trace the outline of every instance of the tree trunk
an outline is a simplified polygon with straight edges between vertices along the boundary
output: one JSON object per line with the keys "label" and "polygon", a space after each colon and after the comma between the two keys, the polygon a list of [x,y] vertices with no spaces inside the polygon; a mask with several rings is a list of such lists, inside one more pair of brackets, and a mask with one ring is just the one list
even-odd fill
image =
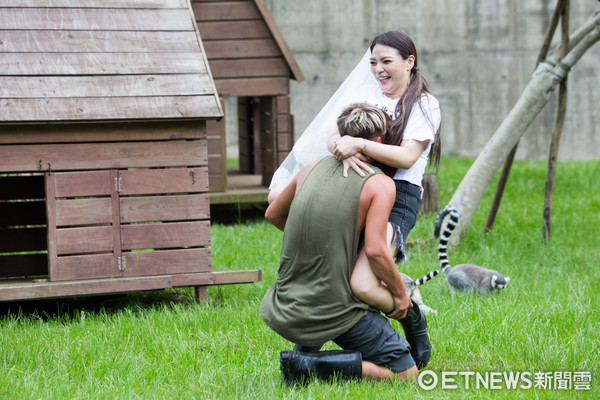
{"label": "tree trunk", "polygon": [[570,69],[583,55],[588,49],[600,39],[600,8],[575,32],[570,36],[568,53],[561,60],[556,54],[541,62],[535,70],[531,79],[513,108],[483,149],[465,176],[451,199],[450,204],[456,207],[461,216],[459,223],[450,240],[453,245],[458,244],[466,232],[482,197],[498,169],[532,122],[548,102],[555,88],[565,77]]}

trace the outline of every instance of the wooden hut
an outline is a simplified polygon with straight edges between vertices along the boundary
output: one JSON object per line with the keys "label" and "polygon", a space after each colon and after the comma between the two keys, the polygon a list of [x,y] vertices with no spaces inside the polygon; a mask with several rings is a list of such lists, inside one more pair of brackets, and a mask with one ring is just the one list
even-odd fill
{"label": "wooden hut", "polygon": [[198,300],[205,295],[207,285],[253,282],[261,279],[261,270],[218,271],[212,270],[208,189],[207,122],[222,118],[222,109],[206,59],[189,0],[115,0],[56,2],[41,0],[10,0],[0,6],[0,301],[70,296],[194,286]]}
{"label": "wooden hut", "polygon": [[223,98],[237,98],[237,126],[239,141],[239,170],[227,170],[225,152],[226,129],[224,120],[208,122],[208,148],[211,200],[211,204],[245,202],[266,202],[267,189],[274,171],[289,152],[294,142],[293,117],[290,113],[289,90],[290,79],[301,81],[305,78],[275,23],[263,0],[193,0],[192,6],[218,93]]}

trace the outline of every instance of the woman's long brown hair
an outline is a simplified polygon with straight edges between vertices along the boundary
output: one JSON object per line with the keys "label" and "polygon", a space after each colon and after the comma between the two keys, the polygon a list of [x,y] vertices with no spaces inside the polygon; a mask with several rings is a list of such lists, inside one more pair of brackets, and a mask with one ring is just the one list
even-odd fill
{"label": "woman's long brown hair", "polygon": [[[404,132],[413,106],[417,102],[423,111],[423,94],[427,93],[431,94],[426,80],[419,70],[417,52],[413,41],[406,33],[399,31],[390,31],[379,35],[371,42],[370,46],[371,52],[377,44],[395,48],[405,61],[410,55],[414,55],[414,65],[410,74],[410,81],[407,89],[400,98],[396,106],[393,121],[388,123],[388,133],[385,140],[386,144],[400,145],[403,139]],[[429,164],[438,170],[441,151],[440,131],[439,127],[435,134],[434,143],[431,149]],[[430,117],[424,112],[426,119]],[[432,127],[434,122],[429,121]]]}

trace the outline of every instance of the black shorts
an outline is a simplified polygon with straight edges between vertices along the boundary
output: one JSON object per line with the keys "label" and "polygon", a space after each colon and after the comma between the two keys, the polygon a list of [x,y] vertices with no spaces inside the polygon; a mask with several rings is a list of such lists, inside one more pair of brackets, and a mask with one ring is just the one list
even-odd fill
{"label": "black shorts", "polygon": [[396,197],[395,202],[389,217],[389,221],[394,229],[394,234],[392,242],[398,250],[396,257],[396,262],[400,263],[406,260],[406,254],[405,245],[409,233],[416,223],[422,199],[421,194],[421,187],[403,180],[394,180],[396,187]]}
{"label": "black shorts", "polygon": [[404,371],[412,367],[415,363],[410,353],[410,346],[406,340],[393,328],[388,320],[378,312],[370,311],[362,318],[348,331],[333,340],[339,346],[345,350],[361,351],[363,361],[369,361],[377,365],[384,366],[396,373]]}

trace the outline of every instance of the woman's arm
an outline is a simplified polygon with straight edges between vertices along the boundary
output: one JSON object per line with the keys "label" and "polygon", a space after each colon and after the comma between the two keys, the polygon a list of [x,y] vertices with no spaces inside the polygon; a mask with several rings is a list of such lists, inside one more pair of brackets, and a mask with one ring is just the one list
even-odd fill
{"label": "woman's arm", "polygon": [[336,142],[341,138],[339,131],[335,130],[337,131],[329,138],[327,146],[329,152],[333,154],[334,152]]}
{"label": "woman's arm", "polygon": [[371,158],[389,166],[396,168],[408,169],[412,167],[427,147],[429,140],[422,141],[414,140],[406,140],[400,146],[384,144],[377,142],[348,136],[344,136],[336,140],[334,144],[332,153],[338,158],[343,160],[358,153],[361,153]]}
{"label": "woman's arm", "polygon": [[[345,158],[341,158],[343,165],[343,176],[347,178],[347,171],[351,168],[358,174],[362,177],[366,176],[365,175],[364,170],[372,174],[374,172],[367,162],[366,158],[361,156],[361,154],[356,154]],[[338,130],[336,133],[331,136],[328,141],[328,149],[333,155],[336,143],[341,137]]]}

